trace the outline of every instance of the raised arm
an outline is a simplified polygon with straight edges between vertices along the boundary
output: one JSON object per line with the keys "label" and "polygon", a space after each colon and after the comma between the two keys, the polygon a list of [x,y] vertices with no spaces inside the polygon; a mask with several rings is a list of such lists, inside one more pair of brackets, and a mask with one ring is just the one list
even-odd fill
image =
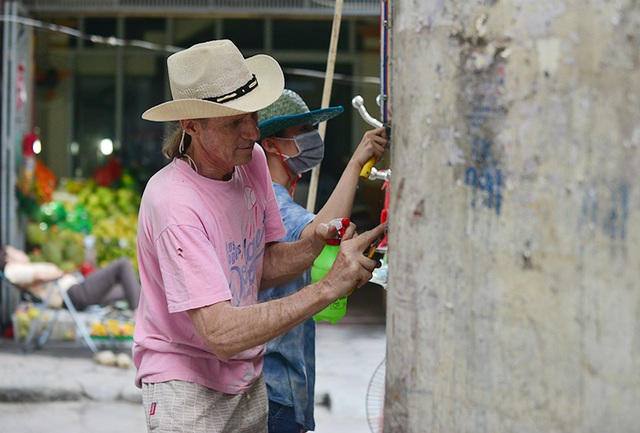
{"label": "raised arm", "polygon": [[333,219],[337,218],[350,217],[357,188],[360,174],[362,168],[372,156],[378,161],[382,156],[385,151],[387,143],[386,131],[386,127],[380,127],[366,132],[347,165],[340,178],[330,197],[311,223],[302,231],[300,238],[304,238],[314,233],[315,227],[319,224],[328,222]]}

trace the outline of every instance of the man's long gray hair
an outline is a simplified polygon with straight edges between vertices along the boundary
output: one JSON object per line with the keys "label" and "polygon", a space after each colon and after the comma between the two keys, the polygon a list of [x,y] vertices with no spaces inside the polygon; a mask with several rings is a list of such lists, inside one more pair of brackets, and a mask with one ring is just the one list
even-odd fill
{"label": "man's long gray hair", "polygon": [[[183,156],[184,153],[191,143],[191,136],[185,133],[180,123],[177,123],[173,128],[168,131],[163,141],[163,146],[162,151],[163,155],[171,160],[177,157]],[[185,140],[181,149],[180,145],[182,140]]]}

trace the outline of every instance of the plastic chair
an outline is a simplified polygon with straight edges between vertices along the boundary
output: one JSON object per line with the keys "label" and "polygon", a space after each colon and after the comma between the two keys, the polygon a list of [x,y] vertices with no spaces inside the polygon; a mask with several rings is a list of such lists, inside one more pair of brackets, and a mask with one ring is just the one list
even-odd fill
{"label": "plastic chair", "polygon": [[[68,295],[66,291],[60,285],[58,280],[45,283],[48,287],[45,299],[40,301],[46,306],[53,294],[57,291],[74,322],[76,328],[78,332],[82,337],[86,345],[94,354],[98,352],[98,348],[92,339],[83,321]],[[40,349],[45,345],[49,338],[54,327],[58,320],[61,308],[56,308],[52,318],[48,325],[42,331],[40,326],[42,314],[39,315],[31,321],[28,333],[23,343],[23,352],[31,352],[35,349]],[[34,300],[38,298],[27,290],[11,282],[1,270],[0,277],[10,285],[28,298]]]}

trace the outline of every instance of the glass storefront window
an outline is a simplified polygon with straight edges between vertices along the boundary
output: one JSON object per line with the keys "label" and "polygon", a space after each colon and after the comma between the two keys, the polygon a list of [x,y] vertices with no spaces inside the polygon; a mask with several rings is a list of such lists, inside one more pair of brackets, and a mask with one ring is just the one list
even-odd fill
{"label": "glass storefront window", "polygon": [[197,43],[211,40],[216,38],[216,20],[210,19],[175,19],[173,26],[173,36],[174,38],[173,45],[180,47],[187,48]]}
{"label": "glass storefront window", "polygon": [[[325,20],[274,20],[273,25],[273,48],[279,50],[319,50],[326,53],[330,43],[332,28],[332,22]],[[349,47],[346,43],[346,35],[347,25],[341,25],[340,30],[340,37],[338,45],[338,51],[344,51]]]}
{"label": "glass storefront window", "polygon": [[73,175],[79,177],[90,177],[96,168],[106,163],[106,157],[100,153],[100,142],[104,139],[114,140],[115,134],[114,103],[115,87],[115,81],[113,76],[79,76],[76,81],[75,136],[74,142],[78,143],[77,154],[71,154]]}
{"label": "glass storefront window", "polygon": [[142,184],[168,161],[162,154],[162,141],[166,125],[162,122],[152,122],[141,119],[142,113],[149,108],[165,101],[165,77],[166,61],[165,56],[157,56],[150,57],[127,57],[126,77],[124,85],[124,95],[123,132],[122,143],[118,156],[124,166],[129,168],[131,173],[135,175]]}
{"label": "glass storefront window", "polygon": [[232,40],[237,47],[242,51],[245,49],[260,50],[264,44],[264,21],[255,19],[226,19],[223,23],[223,38]]}
{"label": "glass storefront window", "polygon": [[160,18],[139,18],[125,18],[124,23],[125,32],[124,37],[127,40],[137,40],[160,44],[164,44],[165,40],[166,26],[166,19]]}
{"label": "glass storefront window", "polygon": [[[88,17],[83,20],[83,30],[86,35],[93,35],[105,37],[105,38],[117,36],[117,18]],[[90,40],[82,40],[83,47],[86,49],[98,49],[107,50],[113,48],[104,44],[91,42]],[[72,46],[77,47],[80,40],[76,39],[72,39]]]}

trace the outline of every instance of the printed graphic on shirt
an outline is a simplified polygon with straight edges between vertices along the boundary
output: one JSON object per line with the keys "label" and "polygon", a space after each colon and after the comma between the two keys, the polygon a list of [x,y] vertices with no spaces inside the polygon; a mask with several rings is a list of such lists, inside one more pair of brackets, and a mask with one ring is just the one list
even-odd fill
{"label": "printed graphic on shirt", "polygon": [[244,190],[244,194],[245,202],[247,206],[247,209],[250,210],[256,205],[256,201],[257,201],[254,190],[251,187],[247,186]]}
{"label": "printed graphic on shirt", "polygon": [[226,252],[228,263],[230,267],[230,290],[232,294],[232,305],[237,306],[253,304],[257,302],[258,285],[256,271],[256,267],[264,252],[266,211],[257,206],[257,199],[254,189],[247,185],[244,189],[244,199],[248,211],[243,213],[242,229],[246,236],[240,244],[233,240],[227,243]]}

